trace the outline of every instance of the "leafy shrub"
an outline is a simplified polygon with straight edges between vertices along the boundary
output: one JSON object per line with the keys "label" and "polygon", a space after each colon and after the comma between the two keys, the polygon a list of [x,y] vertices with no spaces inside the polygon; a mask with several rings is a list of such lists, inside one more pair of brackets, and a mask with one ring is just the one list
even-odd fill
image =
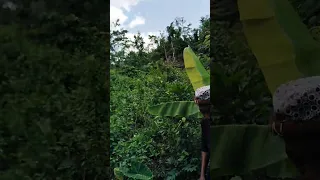
{"label": "leafy shrub", "polygon": [[[200,139],[200,129],[199,122],[195,119],[190,118],[187,121],[180,118],[171,118],[155,117],[148,114],[147,107],[151,104],[156,104],[176,100],[192,99],[193,95],[193,90],[185,73],[181,70],[167,66],[161,63],[154,63],[150,68],[145,71],[124,68],[111,70],[111,117],[110,121],[111,127],[110,137],[111,143],[111,167],[125,166],[136,161],[145,163],[153,172],[154,176],[158,179],[178,177],[182,179],[191,175],[196,177],[200,169],[200,151],[199,147]],[[131,71],[135,71],[135,76],[132,77]],[[127,76],[124,72],[128,72]]]}
{"label": "leafy shrub", "polygon": [[26,37],[25,32],[15,26],[0,27],[0,55],[0,92],[1,96],[0,123],[0,179],[100,179],[105,179],[110,175],[107,170],[108,150],[107,118],[108,112],[105,75],[106,67],[102,65],[101,60],[90,55],[79,52],[71,53],[66,52],[49,45],[42,45],[33,43]]}

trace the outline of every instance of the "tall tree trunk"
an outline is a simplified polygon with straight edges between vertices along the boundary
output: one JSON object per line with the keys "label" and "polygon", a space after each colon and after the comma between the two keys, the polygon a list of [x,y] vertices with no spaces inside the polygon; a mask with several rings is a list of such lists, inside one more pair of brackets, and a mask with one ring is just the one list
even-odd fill
{"label": "tall tree trunk", "polygon": [[174,63],[176,61],[175,54],[174,46],[173,45],[172,40],[171,43],[173,57]]}
{"label": "tall tree trunk", "polygon": [[166,60],[168,63],[168,57],[167,52],[165,46],[163,46],[164,51]]}

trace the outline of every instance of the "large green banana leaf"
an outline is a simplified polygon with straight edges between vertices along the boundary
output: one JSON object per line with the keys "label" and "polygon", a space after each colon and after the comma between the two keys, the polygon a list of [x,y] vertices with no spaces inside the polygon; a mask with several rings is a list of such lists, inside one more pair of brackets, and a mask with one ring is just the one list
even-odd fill
{"label": "large green banana leaf", "polygon": [[238,2],[241,19],[243,23],[245,34],[248,40],[249,45],[257,58],[271,92],[273,93],[276,87],[285,82],[291,80],[304,76],[318,75],[320,71],[320,44],[313,39],[306,26],[302,22],[299,16],[287,0],[239,0]]}
{"label": "large green banana leaf", "polygon": [[209,74],[203,66],[199,59],[195,54],[190,47],[186,47],[183,52],[184,62],[186,71],[189,78],[191,82],[194,89],[195,90],[203,86],[211,85],[210,84],[210,76]]}
{"label": "large green banana leaf", "polygon": [[223,126],[217,126],[211,127],[211,155],[210,170],[212,177],[216,177],[235,174],[240,175],[248,174],[255,171],[260,172],[271,177],[294,177],[298,174],[296,170],[289,161],[286,155],[284,144],[280,138],[271,134],[268,126],[258,125],[225,125]]}
{"label": "large green banana leaf", "polygon": [[[286,27],[279,22],[279,16],[286,16],[281,19],[286,18],[286,21],[298,21],[296,15],[284,8],[285,3],[280,3],[280,1],[287,1],[285,0],[275,0],[278,1],[276,5],[281,7],[274,8],[273,0],[238,0],[238,4],[240,15],[240,19],[242,22],[245,35],[249,45],[257,59],[271,93],[273,93],[279,85],[291,80],[296,79],[302,76],[295,62],[297,56],[296,49],[293,43],[295,40],[287,34],[290,29],[283,29]],[[303,28],[294,28],[290,31],[295,31]],[[284,12],[279,13],[278,10],[283,10]],[[288,20],[292,18],[295,20]],[[301,35],[303,37],[303,31]]]}
{"label": "large green banana leaf", "polygon": [[286,34],[291,40],[294,47],[295,53],[295,62],[298,68],[303,75],[308,76],[319,75],[320,69],[320,43],[313,39],[312,35],[309,32],[307,28],[303,23],[299,16],[291,5],[288,0],[272,0],[276,14],[276,17],[279,23]]}
{"label": "large green banana leaf", "polygon": [[[295,13],[289,3],[285,0],[238,0],[238,5],[242,23],[246,37],[251,48],[258,61],[259,65],[262,70],[270,91],[272,94],[279,85],[288,81],[307,75],[306,69],[310,69],[310,65],[307,54],[314,54],[316,43],[310,38],[303,39],[297,36],[305,35],[309,36],[308,32]],[[211,139],[212,144],[210,170],[213,177],[237,174],[248,174],[255,171],[263,172],[266,175],[272,177],[294,177],[299,173],[288,159],[285,152],[284,144],[281,138],[272,135],[267,126],[245,125],[231,125],[229,126],[216,126],[211,128]],[[296,16],[289,20],[292,16]]]}
{"label": "large green banana leaf", "polygon": [[148,112],[153,115],[162,116],[168,116],[172,117],[179,116],[185,117],[193,115],[195,115],[199,116],[199,111],[200,113],[198,106],[193,102],[195,101],[175,101],[173,102],[163,103],[156,105],[148,107]]}

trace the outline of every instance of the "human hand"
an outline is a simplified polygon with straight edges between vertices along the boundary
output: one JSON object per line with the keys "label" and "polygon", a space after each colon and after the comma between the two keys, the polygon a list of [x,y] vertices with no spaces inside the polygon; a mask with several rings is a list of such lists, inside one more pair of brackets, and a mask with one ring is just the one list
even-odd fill
{"label": "human hand", "polygon": [[198,99],[196,98],[194,98],[194,101],[197,105],[198,103]]}

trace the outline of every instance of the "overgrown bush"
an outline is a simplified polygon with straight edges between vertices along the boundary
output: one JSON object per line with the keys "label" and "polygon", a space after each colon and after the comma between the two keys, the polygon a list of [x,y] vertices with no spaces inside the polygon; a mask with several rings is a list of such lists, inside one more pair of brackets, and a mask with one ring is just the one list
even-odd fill
{"label": "overgrown bush", "polygon": [[1,104],[0,115],[0,179],[102,179],[106,179],[109,175],[108,168],[108,130],[107,121],[108,111],[106,81],[106,66],[102,66],[102,61],[89,54],[78,52],[70,53],[49,45],[35,44],[27,38],[24,30],[15,25],[0,27],[0,83]]}
{"label": "overgrown bush", "polygon": [[[152,169],[156,179],[173,178],[177,176],[182,179],[189,176],[196,178],[200,167],[200,151],[199,147],[200,139],[200,126],[198,120],[191,118],[187,120],[181,118],[171,118],[155,117],[148,114],[147,109],[149,105],[165,102],[192,99],[193,95],[193,90],[184,71],[159,63],[151,64],[145,71],[138,70],[134,68],[111,69],[111,117],[110,121],[111,127],[111,167],[118,167],[120,164],[124,166],[131,162],[136,161],[146,163]],[[135,72],[135,76],[131,77],[131,72]]]}

